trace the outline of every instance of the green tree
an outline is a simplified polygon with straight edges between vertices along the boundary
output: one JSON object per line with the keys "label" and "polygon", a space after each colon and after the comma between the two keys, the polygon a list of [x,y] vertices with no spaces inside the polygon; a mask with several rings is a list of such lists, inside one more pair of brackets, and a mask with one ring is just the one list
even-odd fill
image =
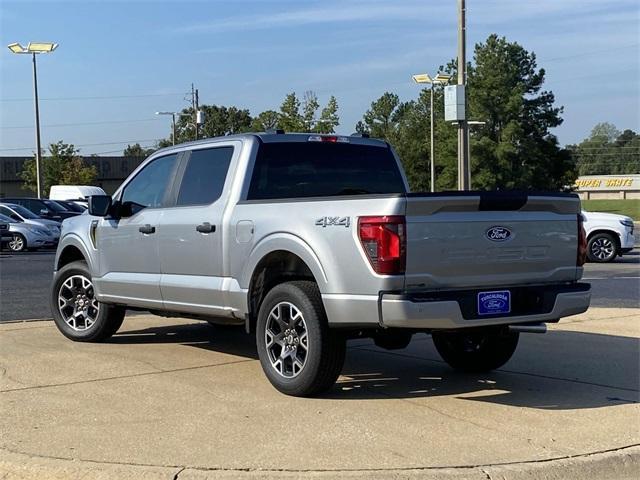
{"label": "green tree", "polygon": [[144,148],[138,143],[131,145],[127,145],[123,152],[123,156],[127,157],[144,158],[152,154],[156,150],[153,148]]}
{"label": "green tree", "polygon": [[304,127],[304,119],[300,111],[301,103],[294,92],[287,94],[280,108],[279,123],[279,127],[288,132],[296,132],[303,131]]}
{"label": "green tree", "polygon": [[[79,151],[73,144],[67,144],[62,141],[49,145],[49,149],[50,155],[42,157],[41,166],[42,192],[48,196],[51,185],[93,185],[97,176],[97,169],[93,166],[87,165],[83,158],[78,155]],[[27,190],[36,191],[37,187],[36,166],[35,155],[34,158],[25,162],[23,169],[20,175],[24,181],[23,188]]]}
{"label": "green tree", "polygon": [[278,124],[278,128],[285,130],[287,132],[305,132],[328,133],[334,132],[335,128],[339,123],[338,108],[337,100],[332,96],[322,110],[318,119],[317,113],[320,105],[317,95],[311,91],[306,91],[302,103],[297,97],[295,92],[288,94],[285,98],[280,108]]}
{"label": "green tree", "polygon": [[584,139],[580,144],[568,146],[578,166],[579,174],[586,175],[631,174],[640,173],[640,136],[633,131],[628,129],[621,133],[615,126],[609,123],[598,123],[592,130],[588,138]]}
{"label": "green tree", "polygon": [[251,130],[255,132],[267,132],[265,131],[278,128],[279,118],[278,112],[272,110],[268,110],[260,113],[257,117],[253,118],[251,125]]}
{"label": "green tree", "polygon": [[335,128],[339,125],[338,106],[337,99],[333,96],[331,96],[326,106],[322,109],[320,118],[316,124],[314,130],[318,133],[326,134],[335,132]]}
{"label": "green tree", "polygon": [[474,130],[471,140],[472,170],[472,183],[474,188],[487,189],[563,189],[574,183],[577,173],[569,151],[560,148],[556,137],[550,133],[550,129],[561,124],[563,107],[554,106],[555,98],[553,93],[542,89],[545,78],[545,69],[538,69],[535,54],[526,50],[516,42],[510,42],[493,34],[483,43],[476,45],[474,55],[474,65],[470,65],[468,80],[470,118],[485,121],[486,125]]}
{"label": "green tree", "polygon": [[317,95],[312,91],[308,91],[304,93],[304,98],[302,104],[302,111],[303,129],[300,131],[309,132],[314,131],[316,120],[316,113],[320,105],[318,101]]}
{"label": "green tree", "polygon": [[[199,126],[198,133],[198,138],[208,138],[230,134],[246,132],[251,131],[252,119],[248,109],[240,109],[234,106],[230,107],[213,105],[202,105],[198,108],[204,113],[204,124]],[[193,108],[185,108],[177,115],[176,128],[176,136],[175,143],[177,144],[195,140],[194,120]],[[171,133],[168,138],[160,141],[158,145],[161,148],[172,145]]]}
{"label": "green tree", "polygon": [[[535,54],[527,51],[521,46],[492,34],[486,41],[475,46],[474,61],[468,65],[468,119],[487,122],[484,126],[471,130],[471,147],[472,189],[563,189],[572,185],[577,174],[575,163],[569,151],[559,147],[556,137],[549,130],[561,124],[562,107],[556,107],[553,93],[542,89],[545,73],[543,69],[538,69]],[[388,92],[374,102],[356,129],[387,140],[397,149],[406,170],[413,189],[424,189],[428,184],[426,177],[428,161],[428,120],[429,108],[426,89],[420,95],[417,101],[401,103],[396,95]],[[437,190],[455,189],[457,176],[457,139],[456,128],[443,121],[442,91],[439,87],[435,92],[434,112],[435,118]],[[457,71],[456,61],[452,61],[443,69],[455,78]]]}

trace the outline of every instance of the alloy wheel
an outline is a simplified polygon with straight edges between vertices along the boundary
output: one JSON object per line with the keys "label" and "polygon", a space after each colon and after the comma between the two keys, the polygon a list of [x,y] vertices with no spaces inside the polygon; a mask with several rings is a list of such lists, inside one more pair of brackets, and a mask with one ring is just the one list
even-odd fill
{"label": "alloy wheel", "polygon": [[25,242],[22,236],[18,235],[14,235],[10,241],[9,242],[9,247],[12,251],[17,252],[22,251],[25,247]]}
{"label": "alloy wheel", "polygon": [[309,348],[307,327],[302,313],[296,306],[289,302],[280,302],[272,308],[267,319],[264,339],[269,361],[278,374],[286,378],[294,378],[302,371],[306,363]]}
{"label": "alloy wheel", "polygon": [[607,238],[602,237],[594,240],[591,245],[591,253],[597,258],[601,260],[605,260],[609,258],[614,254],[615,248],[612,241]]}
{"label": "alloy wheel", "polygon": [[82,275],[73,275],[66,279],[60,287],[58,294],[58,308],[61,315],[66,324],[75,331],[85,331],[91,328],[96,322],[100,309],[100,305],[96,299],[92,282],[86,277]]}

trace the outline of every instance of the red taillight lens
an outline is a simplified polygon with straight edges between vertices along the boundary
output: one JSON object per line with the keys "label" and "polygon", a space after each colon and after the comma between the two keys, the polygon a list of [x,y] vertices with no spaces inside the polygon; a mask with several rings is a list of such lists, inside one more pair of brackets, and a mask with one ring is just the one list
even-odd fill
{"label": "red taillight lens", "polygon": [[587,253],[587,244],[586,233],[583,224],[583,218],[581,214],[577,214],[578,226],[578,236],[577,259],[577,266],[581,266],[586,263]]}
{"label": "red taillight lens", "polygon": [[398,275],[405,273],[406,253],[406,225],[404,216],[373,216],[371,217],[360,217],[358,226],[359,230],[359,237],[364,250],[374,271],[379,274]]}

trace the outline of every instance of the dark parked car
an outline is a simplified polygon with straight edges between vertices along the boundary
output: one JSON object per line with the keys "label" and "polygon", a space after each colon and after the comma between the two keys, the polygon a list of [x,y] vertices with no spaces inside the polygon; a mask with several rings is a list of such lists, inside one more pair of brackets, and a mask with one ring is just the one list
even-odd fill
{"label": "dark parked car", "polygon": [[30,198],[25,197],[21,198],[2,198],[3,202],[21,205],[42,218],[61,221],[67,218],[79,215],[81,213],[68,210],[61,205],[54,201],[46,199]]}
{"label": "dark parked car", "polygon": [[87,207],[80,204],[75,201],[69,200],[55,200],[55,202],[59,204],[69,211],[77,212],[78,213],[82,213],[86,211]]}

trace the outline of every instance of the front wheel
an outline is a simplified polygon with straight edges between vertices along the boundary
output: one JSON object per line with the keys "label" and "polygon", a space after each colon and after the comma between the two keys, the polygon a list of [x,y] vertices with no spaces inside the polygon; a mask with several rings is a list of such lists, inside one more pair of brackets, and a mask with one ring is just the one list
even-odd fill
{"label": "front wheel", "polygon": [[592,262],[605,263],[613,261],[618,256],[618,248],[617,243],[613,235],[606,233],[599,233],[594,235],[589,239],[587,251],[588,259]]}
{"label": "front wheel", "polygon": [[445,361],[453,368],[460,371],[477,373],[491,371],[504,365],[512,356],[517,346],[519,338],[519,332],[510,332],[506,328],[494,329],[482,329],[478,328],[452,332],[432,332],[432,338],[438,352]]}
{"label": "front wheel", "polygon": [[329,329],[325,313],[317,286],[313,281],[294,281],[278,285],[269,291],[261,305],[257,321],[256,336],[258,353],[263,370],[274,387],[282,393],[295,396],[310,396],[329,389],[335,382],[341,372],[345,357],[346,343],[344,336]]}
{"label": "front wheel", "polygon": [[117,332],[124,319],[125,309],[101,303],[96,300],[90,271],[86,263],[82,261],[77,261],[64,266],[56,273],[51,292],[51,308],[54,321],[61,333],[71,340],[83,342],[98,342],[106,340]]}
{"label": "front wheel", "polygon": [[22,234],[18,233],[12,233],[11,239],[8,243],[9,249],[13,252],[21,252],[27,250],[27,243],[25,238]]}

